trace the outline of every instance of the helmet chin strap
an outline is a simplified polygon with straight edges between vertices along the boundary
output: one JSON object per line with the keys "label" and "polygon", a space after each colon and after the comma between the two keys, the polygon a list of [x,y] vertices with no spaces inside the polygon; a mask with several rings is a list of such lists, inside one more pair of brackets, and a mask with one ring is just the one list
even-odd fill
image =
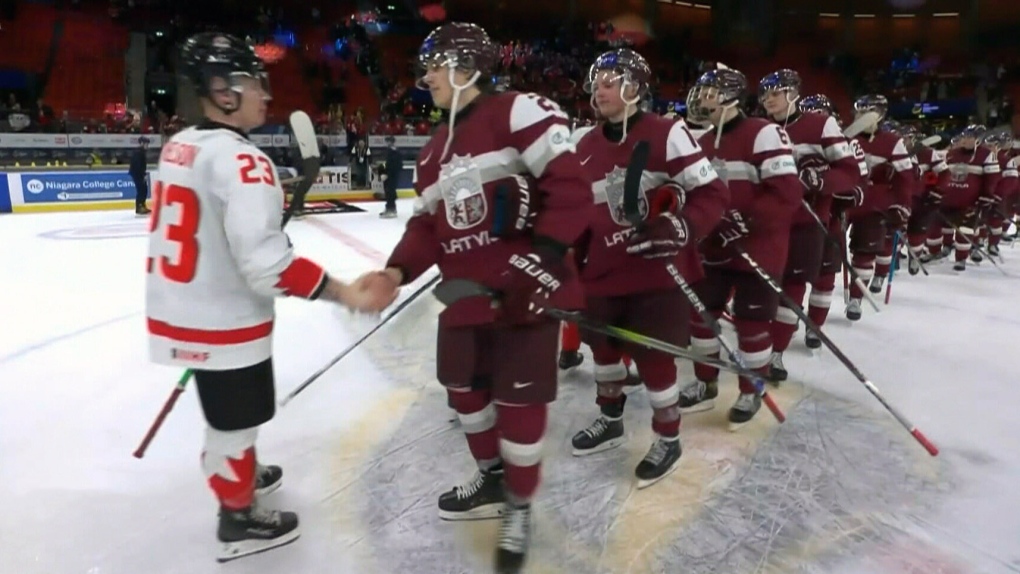
{"label": "helmet chin strap", "polygon": [[791,114],[792,116],[796,111],[796,105],[800,98],[799,94],[791,97],[792,90],[787,89],[785,92],[785,98],[787,102],[787,108],[783,126],[784,131],[788,125]]}
{"label": "helmet chin strap", "polygon": [[720,113],[718,125],[716,127],[715,147],[717,151],[720,145],[723,128],[727,120],[725,116],[729,110],[735,108],[739,103],[738,99],[724,104],[720,104]]}
{"label": "helmet chin strap", "polygon": [[444,162],[453,140],[454,132],[455,120],[462,91],[474,85],[481,76],[480,71],[475,71],[466,83],[462,85],[457,84],[455,76],[456,66],[448,66],[448,76],[450,84],[453,90],[453,94],[450,111],[449,124],[449,133],[444,146],[443,152],[439,159],[440,163]]}
{"label": "helmet chin strap", "polygon": [[621,80],[620,93],[621,101],[625,104],[624,117],[622,124],[622,134],[621,143],[625,142],[628,132],[628,121],[632,105],[635,107],[640,100],[640,93],[636,90],[635,96],[630,99],[626,98],[625,93],[628,86],[633,85],[626,79]]}

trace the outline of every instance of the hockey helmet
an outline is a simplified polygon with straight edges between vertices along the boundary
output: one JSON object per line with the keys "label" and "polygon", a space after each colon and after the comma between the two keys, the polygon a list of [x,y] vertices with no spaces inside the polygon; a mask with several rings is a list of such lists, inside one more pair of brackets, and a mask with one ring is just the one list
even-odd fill
{"label": "hockey helmet", "polygon": [[[185,41],[181,51],[181,68],[183,75],[190,81],[199,97],[209,97],[212,92],[211,83],[214,78],[223,78],[231,90],[239,93],[243,90],[236,80],[240,77],[249,77],[259,79],[267,99],[271,98],[268,75],[262,62],[249,44],[237,37],[215,32],[207,32],[194,35]],[[227,114],[233,109],[223,109]]]}
{"label": "hockey helmet", "polygon": [[987,127],[980,124],[970,124],[964,128],[961,132],[954,136],[951,140],[951,146],[959,146],[964,140],[974,140],[974,146],[984,136],[987,131]]}
{"label": "hockey helmet", "polygon": [[879,124],[879,131],[883,131],[892,133],[901,136],[904,128],[900,123],[894,120],[887,119],[883,121]]}
{"label": "hockey helmet", "polygon": [[878,121],[881,122],[887,115],[889,107],[888,99],[884,95],[874,94],[870,94],[858,98],[854,103],[855,116],[859,116],[869,111],[875,112],[879,116]]}
{"label": "hockey helmet", "polygon": [[728,68],[722,68],[705,72],[697,81],[689,96],[701,109],[698,113],[702,115],[709,115],[712,110],[704,106],[705,101],[711,101],[724,108],[733,107],[742,107],[748,95],[748,83],[744,74],[736,70]]}
{"label": "hockey helmet", "polygon": [[485,30],[476,24],[459,22],[450,22],[437,27],[425,38],[418,52],[418,62],[421,76],[431,66],[437,65],[449,68],[452,77],[454,69],[473,73],[474,78],[466,85],[471,85],[481,77],[490,77],[495,70],[498,62],[498,50]]}
{"label": "hockey helmet", "polygon": [[1012,148],[1014,138],[1011,130],[1007,128],[1003,129],[996,129],[988,131],[981,139],[981,143],[986,146],[993,147],[998,150],[1007,150]]}
{"label": "hockey helmet", "polygon": [[784,68],[766,75],[760,80],[758,88],[758,96],[759,102],[763,102],[769,92],[787,92],[787,101],[791,104],[798,102],[801,85],[801,79],[798,73],[791,69]]}
{"label": "hockey helmet", "polygon": [[600,72],[606,71],[612,74],[611,81],[622,80],[620,88],[622,96],[627,85],[633,86],[638,89],[638,98],[647,91],[652,77],[651,69],[644,57],[630,49],[623,48],[602,53],[598,56],[590,67],[583,88],[588,93],[594,93],[595,89],[594,85]]}
{"label": "hockey helmet", "polygon": [[839,121],[839,115],[834,105],[826,95],[822,94],[816,94],[802,98],[798,103],[798,108],[801,113],[821,113],[835,118]]}

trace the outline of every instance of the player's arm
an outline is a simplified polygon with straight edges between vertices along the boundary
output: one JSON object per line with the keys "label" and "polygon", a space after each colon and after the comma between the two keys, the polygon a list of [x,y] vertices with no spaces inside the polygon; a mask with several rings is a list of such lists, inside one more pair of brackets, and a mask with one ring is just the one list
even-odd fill
{"label": "player's arm", "polygon": [[822,177],[824,183],[822,192],[831,195],[845,192],[863,184],[864,177],[867,172],[862,173],[858,160],[849,140],[843,134],[834,118],[829,117],[824,124],[821,137],[821,144],[829,169],[823,172]]}
{"label": "player's arm", "polygon": [[512,102],[509,117],[509,144],[521,154],[521,160],[537,181],[540,198],[532,232],[536,248],[541,247],[563,256],[582,234],[589,224],[593,202],[591,183],[581,166],[570,133],[567,115],[553,102],[535,94],[518,94]]}
{"label": "player's arm", "polygon": [[800,207],[803,196],[803,185],[800,180],[789,137],[781,127],[773,123],[762,128],[756,136],[753,146],[753,162],[757,169],[762,193],[756,195],[747,214],[751,229],[768,229],[778,225],[784,227],[788,225],[794,212]]}
{"label": "player's arm", "polygon": [[1002,171],[996,154],[988,152],[982,167],[982,186],[981,195],[990,198],[995,198],[998,185],[1002,178]]}
{"label": "player's arm", "polygon": [[666,143],[666,170],[671,180],[678,184],[685,194],[670,211],[685,221],[690,235],[697,242],[707,235],[717,226],[730,202],[730,191],[707,158],[694,136],[683,121],[678,121],[671,126]]}
{"label": "player's arm", "polygon": [[893,170],[890,185],[894,200],[894,204],[909,210],[911,204],[912,193],[917,184],[917,176],[909,153],[902,139],[898,139],[893,147],[889,163]]}
{"label": "player's arm", "polygon": [[416,199],[413,216],[407,222],[404,233],[388,259],[386,265],[386,273],[400,286],[415,280],[431,267],[439,263],[442,251],[435,230],[435,207],[423,196]]}

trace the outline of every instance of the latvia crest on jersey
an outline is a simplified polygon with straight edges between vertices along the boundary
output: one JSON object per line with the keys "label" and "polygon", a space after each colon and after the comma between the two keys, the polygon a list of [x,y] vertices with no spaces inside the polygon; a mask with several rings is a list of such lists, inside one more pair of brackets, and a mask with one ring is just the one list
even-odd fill
{"label": "latvia crest on jersey", "polygon": [[969,174],[968,165],[963,163],[957,163],[950,166],[951,182],[961,184],[967,180]]}
{"label": "latvia crest on jersey", "polygon": [[479,168],[470,155],[461,156],[453,155],[452,159],[441,167],[439,184],[445,206],[448,223],[454,229],[462,230],[470,228],[482,222],[487,215],[487,205]]}
{"label": "latvia crest on jersey", "polygon": [[[624,226],[630,226],[631,224],[626,216],[624,205],[624,191],[626,175],[626,169],[615,166],[612,171],[606,174],[605,185],[605,189],[607,204],[613,221],[619,225]],[[647,198],[644,193],[638,193],[639,205],[639,210],[643,220],[647,217],[649,210]]]}

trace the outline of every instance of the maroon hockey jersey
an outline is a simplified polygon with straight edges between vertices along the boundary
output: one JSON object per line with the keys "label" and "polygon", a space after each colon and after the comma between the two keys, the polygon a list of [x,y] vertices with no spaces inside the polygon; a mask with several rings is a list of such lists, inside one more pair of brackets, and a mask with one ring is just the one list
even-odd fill
{"label": "maroon hockey jersey", "polygon": [[1020,179],[1018,179],[1018,166],[1020,163],[1007,151],[1003,150],[998,152],[998,158],[1002,176],[996,190],[996,195],[1001,199],[1010,197],[1020,191]]}
{"label": "maroon hockey jersey", "polygon": [[861,134],[855,139],[864,151],[869,172],[868,185],[865,190],[863,205],[848,212],[851,217],[876,212],[884,212],[894,205],[898,205],[910,210],[911,200],[916,189],[917,176],[912,160],[901,137],[889,132],[881,131],[874,134]]}
{"label": "maroon hockey jersey", "polygon": [[582,136],[577,145],[577,154],[592,183],[595,207],[588,232],[578,250],[585,254],[582,269],[582,277],[586,295],[613,296],[677,287],[675,281],[666,270],[667,260],[627,254],[628,239],[633,229],[625,216],[623,205],[623,189],[626,169],[635,144],[640,141],[649,142],[649,161],[641,179],[640,209],[647,219],[655,189],[670,181],[678,183],[684,190],[686,199],[679,210],[689,225],[690,245],[673,261],[684,278],[692,284],[704,277],[695,242],[707,235],[718,223],[729,200],[729,191],[720,179],[683,121],[676,121],[650,114],[640,114],[630,126],[625,141],[618,143],[607,138],[602,126],[595,127]]}
{"label": "maroon hockey jersey", "polygon": [[[789,119],[784,127],[793,144],[794,156],[799,170],[813,168],[820,171],[824,182],[820,193],[810,194],[807,198],[813,210],[824,223],[829,220],[833,194],[844,193],[862,184],[867,174],[855,156],[854,149],[839,127],[835,119],[824,114],[809,113],[797,115]],[[794,225],[816,225],[814,219],[802,204],[794,217]]]}
{"label": "maroon hockey jersey", "polygon": [[[496,182],[517,174],[530,174],[537,179],[540,209],[534,224],[533,235],[548,237],[566,246],[572,245],[588,224],[592,202],[589,180],[584,175],[570,139],[567,115],[554,103],[538,95],[509,92],[497,95],[481,95],[458,115],[448,156],[441,157],[450,132],[447,125],[440,126],[418,155],[415,188],[418,197],[413,215],[386,265],[402,269],[408,283],[436,264],[445,278],[467,278],[495,288],[512,254],[524,254],[532,251],[531,236],[502,239],[491,236]],[[489,301],[474,297],[449,306],[440,316],[440,325],[452,327],[490,323],[496,318]],[[582,299],[577,278],[559,289],[550,304],[562,307],[576,307]]]}
{"label": "maroon hockey jersey", "polygon": [[919,176],[915,190],[915,196],[923,196],[934,187],[942,194],[949,180],[949,173],[944,154],[926,146],[922,146],[916,155],[919,172]]}
{"label": "maroon hockey jersey", "polygon": [[946,157],[949,175],[949,181],[946,186],[941,206],[953,209],[966,209],[974,205],[980,196],[994,196],[1001,178],[1001,168],[997,158],[989,149],[980,146],[973,150],[958,148],[950,150]]}
{"label": "maroon hockey jersey", "polygon": [[[783,272],[787,257],[790,230],[795,212],[800,208],[804,188],[800,181],[789,136],[780,126],[760,118],[738,117],[725,124],[718,149],[715,144],[717,131],[713,129],[701,136],[699,142],[719,175],[729,186],[731,197],[729,208],[739,211],[748,224],[750,235],[739,241],[742,247],[769,275],[778,276]],[[747,271],[753,270],[730,246],[723,247],[721,239],[716,235],[710,235],[702,244],[703,264]]]}

